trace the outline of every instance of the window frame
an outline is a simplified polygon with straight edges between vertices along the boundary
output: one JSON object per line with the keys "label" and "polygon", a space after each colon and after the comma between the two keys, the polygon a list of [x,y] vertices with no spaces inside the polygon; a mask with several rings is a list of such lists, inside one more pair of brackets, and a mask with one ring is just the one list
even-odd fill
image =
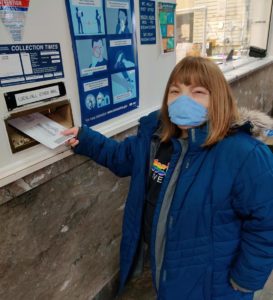
{"label": "window frame", "polygon": [[[229,83],[234,81],[248,74],[273,62],[273,0],[271,6],[271,10],[269,23],[269,27],[267,41],[267,53],[265,58],[261,58],[251,57],[248,55],[237,60],[229,61],[219,65],[220,68],[224,74],[226,78]],[[179,12],[187,13],[199,11],[205,11],[204,18],[205,16],[204,25],[202,52],[202,56],[206,55],[206,49],[205,44],[206,46],[207,24],[207,6],[203,5],[202,6],[198,6],[190,8],[180,9],[176,10],[176,15],[178,11]]]}

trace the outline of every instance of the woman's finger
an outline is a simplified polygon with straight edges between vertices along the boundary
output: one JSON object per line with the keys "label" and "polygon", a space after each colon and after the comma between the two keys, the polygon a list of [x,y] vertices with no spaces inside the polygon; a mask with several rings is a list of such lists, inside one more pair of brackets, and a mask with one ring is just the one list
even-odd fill
{"label": "woman's finger", "polygon": [[73,148],[80,143],[79,142],[77,139],[75,142],[71,144],[71,148],[72,146]]}
{"label": "woman's finger", "polygon": [[70,146],[78,140],[75,138],[73,138],[68,140],[64,143],[68,146]]}
{"label": "woman's finger", "polygon": [[74,128],[67,129],[61,132],[61,134],[66,135],[73,135],[77,136],[79,128],[77,127],[72,127]]}
{"label": "woman's finger", "polygon": [[64,135],[69,135],[74,134],[74,130],[72,129],[67,129],[63,131],[60,133]]}
{"label": "woman's finger", "polygon": [[69,141],[69,142],[71,145],[77,141],[76,138],[71,138]]}

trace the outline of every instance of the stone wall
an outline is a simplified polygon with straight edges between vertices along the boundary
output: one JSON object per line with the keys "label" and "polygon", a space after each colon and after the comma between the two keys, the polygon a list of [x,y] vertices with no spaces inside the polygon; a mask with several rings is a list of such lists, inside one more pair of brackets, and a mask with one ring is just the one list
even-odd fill
{"label": "stone wall", "polygon": [[[128,188],[129,178],[117,178],[106,169],[97,165],[86,158],[73,155],[46,168],[8,185],[0,190],[0,299],[9,300],[64,300],[85,299],[106,300],[112,299],[117,287],[118,261],[122,219],[124,204]],[[273,67],[269,66],[232,83],[232,88],[240,105],[259,109],[268,112],[272,109],[273,79]],[[134,128],[115,137],[121,139],[128,135],[134,134],[136,129]]]}
{"label": "stone wall", "polygon": [[[0,299],[7,300],[25,300],[40,299],[38,300],[111,299],[108,291],[112,293],[117,290],[117,275],[119,268],[118,260],[122,218],[125,198],[127,193],[129,178],[118,178],[106,169],[83,157],[73,155],[53,165],[3,188],[0,192],[2,205],[0,207]],[[124,134],[116,138],[122,138]]]}
{"label": "stone wall", "polygon": [[256,109],[271,114],[273,106],[273,66],[271,65],[256,72],[250,74],[231,83],[232,90],[238,102],[238,105],[252,109]]}

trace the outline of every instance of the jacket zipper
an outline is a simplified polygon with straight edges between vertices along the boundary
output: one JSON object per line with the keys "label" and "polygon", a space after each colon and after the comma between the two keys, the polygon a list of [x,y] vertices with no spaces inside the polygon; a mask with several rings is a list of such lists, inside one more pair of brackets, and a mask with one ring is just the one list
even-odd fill
{"label": "jacket zipper", "polygon": [[[162,267],[164,265],[165,249],[165,243],[167,239],[167,233],[166,231],[170,225],[169,214],[172,200],[175,190],[175,186],[171,191],[167,189],[170,188],[173,177],[176,183],[177,182],[181,168],[182,168],[183,163],[188,151],[188,147],[183,142],[182,150],[178,159],[175,163],[175,167],[165,190],[157,222],[155,242],[155,280],[157,290],[159,290],[160,283],[163,279],[166,280],[166,273]],[[157,231],[161,223],[165,225],[161,233],[163,237],[160,241],[159,238],[160,232]],[[169,202],[166,202],[166,195],[168,191],[171,194],[167,197],[170,197]],[[164,211],[166,211],[166,220],[162,222],[163,217],[164,219]],[[163,252],[158,251],[158,246]],[[174,173],[178,177],[174,178]],[[163,230],[165,232],[162,234]]]}

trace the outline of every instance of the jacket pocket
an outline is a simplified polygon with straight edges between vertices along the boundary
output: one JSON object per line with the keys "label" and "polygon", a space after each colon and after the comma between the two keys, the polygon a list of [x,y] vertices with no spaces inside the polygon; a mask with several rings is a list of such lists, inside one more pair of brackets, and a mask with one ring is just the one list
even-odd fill
{"label": "jacket pocket", "polygon": [[184,299],[191,300],[211,300],[212,280],[212,268],[209,266],[200,266],[189,266],[185,268],[179,268],[166,271],[166,275],[165,280],[161,282],[159,289],[159,299],[170,300],[180,300]]}

